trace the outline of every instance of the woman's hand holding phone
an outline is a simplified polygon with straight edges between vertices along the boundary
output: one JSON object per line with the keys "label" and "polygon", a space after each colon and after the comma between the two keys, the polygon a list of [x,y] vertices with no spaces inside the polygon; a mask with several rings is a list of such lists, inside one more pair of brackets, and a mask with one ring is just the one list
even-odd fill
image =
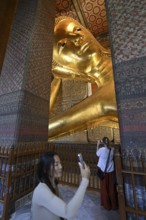
{"label": "woman's hand holding phone", "polygon": [[90,175],[90,169],[86,164],[83,159],[82,154],[78,154],[79,161],[79,165],[82,178],[84,177],[85,178],[89,179]]}
{"label": "woman's hand holding phone", "polygon": [[79,153],[78,155],[78,159],[81,164],[83,169],[86,168],[84,166],[84,162],[83,158],[82,153]]}

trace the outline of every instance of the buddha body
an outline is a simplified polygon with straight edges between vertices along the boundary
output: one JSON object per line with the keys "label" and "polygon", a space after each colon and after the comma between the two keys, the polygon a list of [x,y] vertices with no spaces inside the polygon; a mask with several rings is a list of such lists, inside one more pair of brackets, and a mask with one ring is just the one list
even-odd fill
{"label": "buddha body", "polygon": [[71,133],[71,132],[90,128],[96,124],[100,124],[106,121],[112,121],[118,123],[117,110],[115,96],[115,92],[113,74],[112,64],[110,51],[102,47],[88,30],[81,25],[75,20],[69,17],[59,17],[56,22],[54,32],[54,39],[53,56],[54,64],[52,69],[54,77],[54,88],[52,81],[51,99],[53,104],[57,93],[53,93],[55,87],[60,86],[60,79],[66,79],[83,80],[92,83],[96,83],[97,87],[97,91],[92,95],[83,101],[64,112],[50,119],[49,124],[49,137],[53,138]]}

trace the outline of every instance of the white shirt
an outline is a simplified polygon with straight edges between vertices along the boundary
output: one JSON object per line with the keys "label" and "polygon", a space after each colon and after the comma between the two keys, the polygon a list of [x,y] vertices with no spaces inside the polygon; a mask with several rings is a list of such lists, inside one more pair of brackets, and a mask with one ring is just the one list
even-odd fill
{"label": "white shirt", "polygon": [[82,178],[82,180],[75,194],[68,204],[67,204],[61,199],[54,194],[52,192],[45,183],[39,183],[38,185],[33,192],[32,205],[31,212],[32,210],[32,220],[60,220],[60,217],[66,218],[68,220],[73,220],[75,217],[79,208],[81,205],[86,189],[88,185],[89,181],[87,178]]}
{"label": "white shirt", "polygon": [[[103,171],[105,170],[106,163],[108,158],[109,151],[110,149],[106,146],[99,148],[96,152],[96,154],[99,158],[97,165],[97,166],[101,168],[102,172]],[[107,167],[106,172],[110,172],[114,171],[114,163],[113,159],[114,153],[114,149],[111,149],[108,163]]]}

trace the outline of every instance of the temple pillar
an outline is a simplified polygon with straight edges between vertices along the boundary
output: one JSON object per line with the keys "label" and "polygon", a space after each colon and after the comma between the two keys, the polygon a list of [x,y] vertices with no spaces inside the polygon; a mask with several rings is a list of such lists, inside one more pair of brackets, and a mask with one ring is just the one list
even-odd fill
{"label": "temple pillar", "polygon": [[[126,160],[130,155],[133,165],[133,170],[140,170],[139,166],[142,159],[146,157],[146,153],[145,149],[146,145],[146,79],[146,40],[146,26],[145,17],[146,7],[145,0],[139,0],[135,1],[131,0],[127,1],[115,0],[106,0],[107,13],[108,19],[110,39],[112,51],[113,64],[114,72],[117,103],[119,117],[119,121],[122,153],[125,166],[125,170],[129,168]],[[137,207],[141,210],[146,210],[143,206],[146,202],[146,198],[143,199],[142,195],[146,193],[142,176],[135,175],[134,179]],[[126,197],[126,202],[130,207],[134,207],[134,200],[131,194],[133,192],[132,185],[132,181],[129,174],[124,180],[124,186]],[[127,219],[135,219],[135,217],[128,213]],[[145,217],[141,215],[141,219],[145,219]]]}
{"label": "temple pillar", "polygon": [[145,76],[146,68],[146,52],[145,35],[146,31],[145,18],[145,13],[146,7],[145,0],[130,1],[110,0],[111,1],[106,0],[107,8],[107,13],[109,26],[109,30],[112,50],[113,64],[114,71],[116,92],[118,108],[122,148],[123,149],[128,148],[144,148],[146,141],[146,119],[145,121],[146,115],[145,116],[146,109],[146,74]]}
{"label": "temple pillar", "polygon": [[0,79],[0,145],[10,145],[18,143],[31,142],[35,144],[37,142],[43,142],[47,143],[48,139],[48,123],[49,101],[50,86],[52,74],[51,71],[52,62],[53,38],[55,11],[55,1],[49,0],[19,0],[17,7],[14,7],[15,11],[15,15],[12,24],[2,69]]}

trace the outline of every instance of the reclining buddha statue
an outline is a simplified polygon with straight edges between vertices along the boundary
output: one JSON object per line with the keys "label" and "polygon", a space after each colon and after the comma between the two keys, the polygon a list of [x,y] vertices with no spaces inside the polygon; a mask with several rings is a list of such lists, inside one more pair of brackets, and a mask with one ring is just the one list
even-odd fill
{"label": "reclining buddha statue", "polygon": [[54,79],[53,79],[51,87],[50,108],[51,109],[54,102],[62,79],[84,80],[85,82],[96,83],[97,89],[95,93],[88,97],[84,100],[65,111],[54,117],[49,120],[49,139],[69,134],[80,130],[84,130],[92,127],[94,124],[99,125],[105,122],[111,121],[112,122],[118,124],[117,108],[116,103],[114,82],[111,55],[110,49],[105,49],[94,37],[90,32],[77,21],[70,17],[63,17],[63,16],[56,19],[54,31],[53,61],[53,65],[52,70]]}

